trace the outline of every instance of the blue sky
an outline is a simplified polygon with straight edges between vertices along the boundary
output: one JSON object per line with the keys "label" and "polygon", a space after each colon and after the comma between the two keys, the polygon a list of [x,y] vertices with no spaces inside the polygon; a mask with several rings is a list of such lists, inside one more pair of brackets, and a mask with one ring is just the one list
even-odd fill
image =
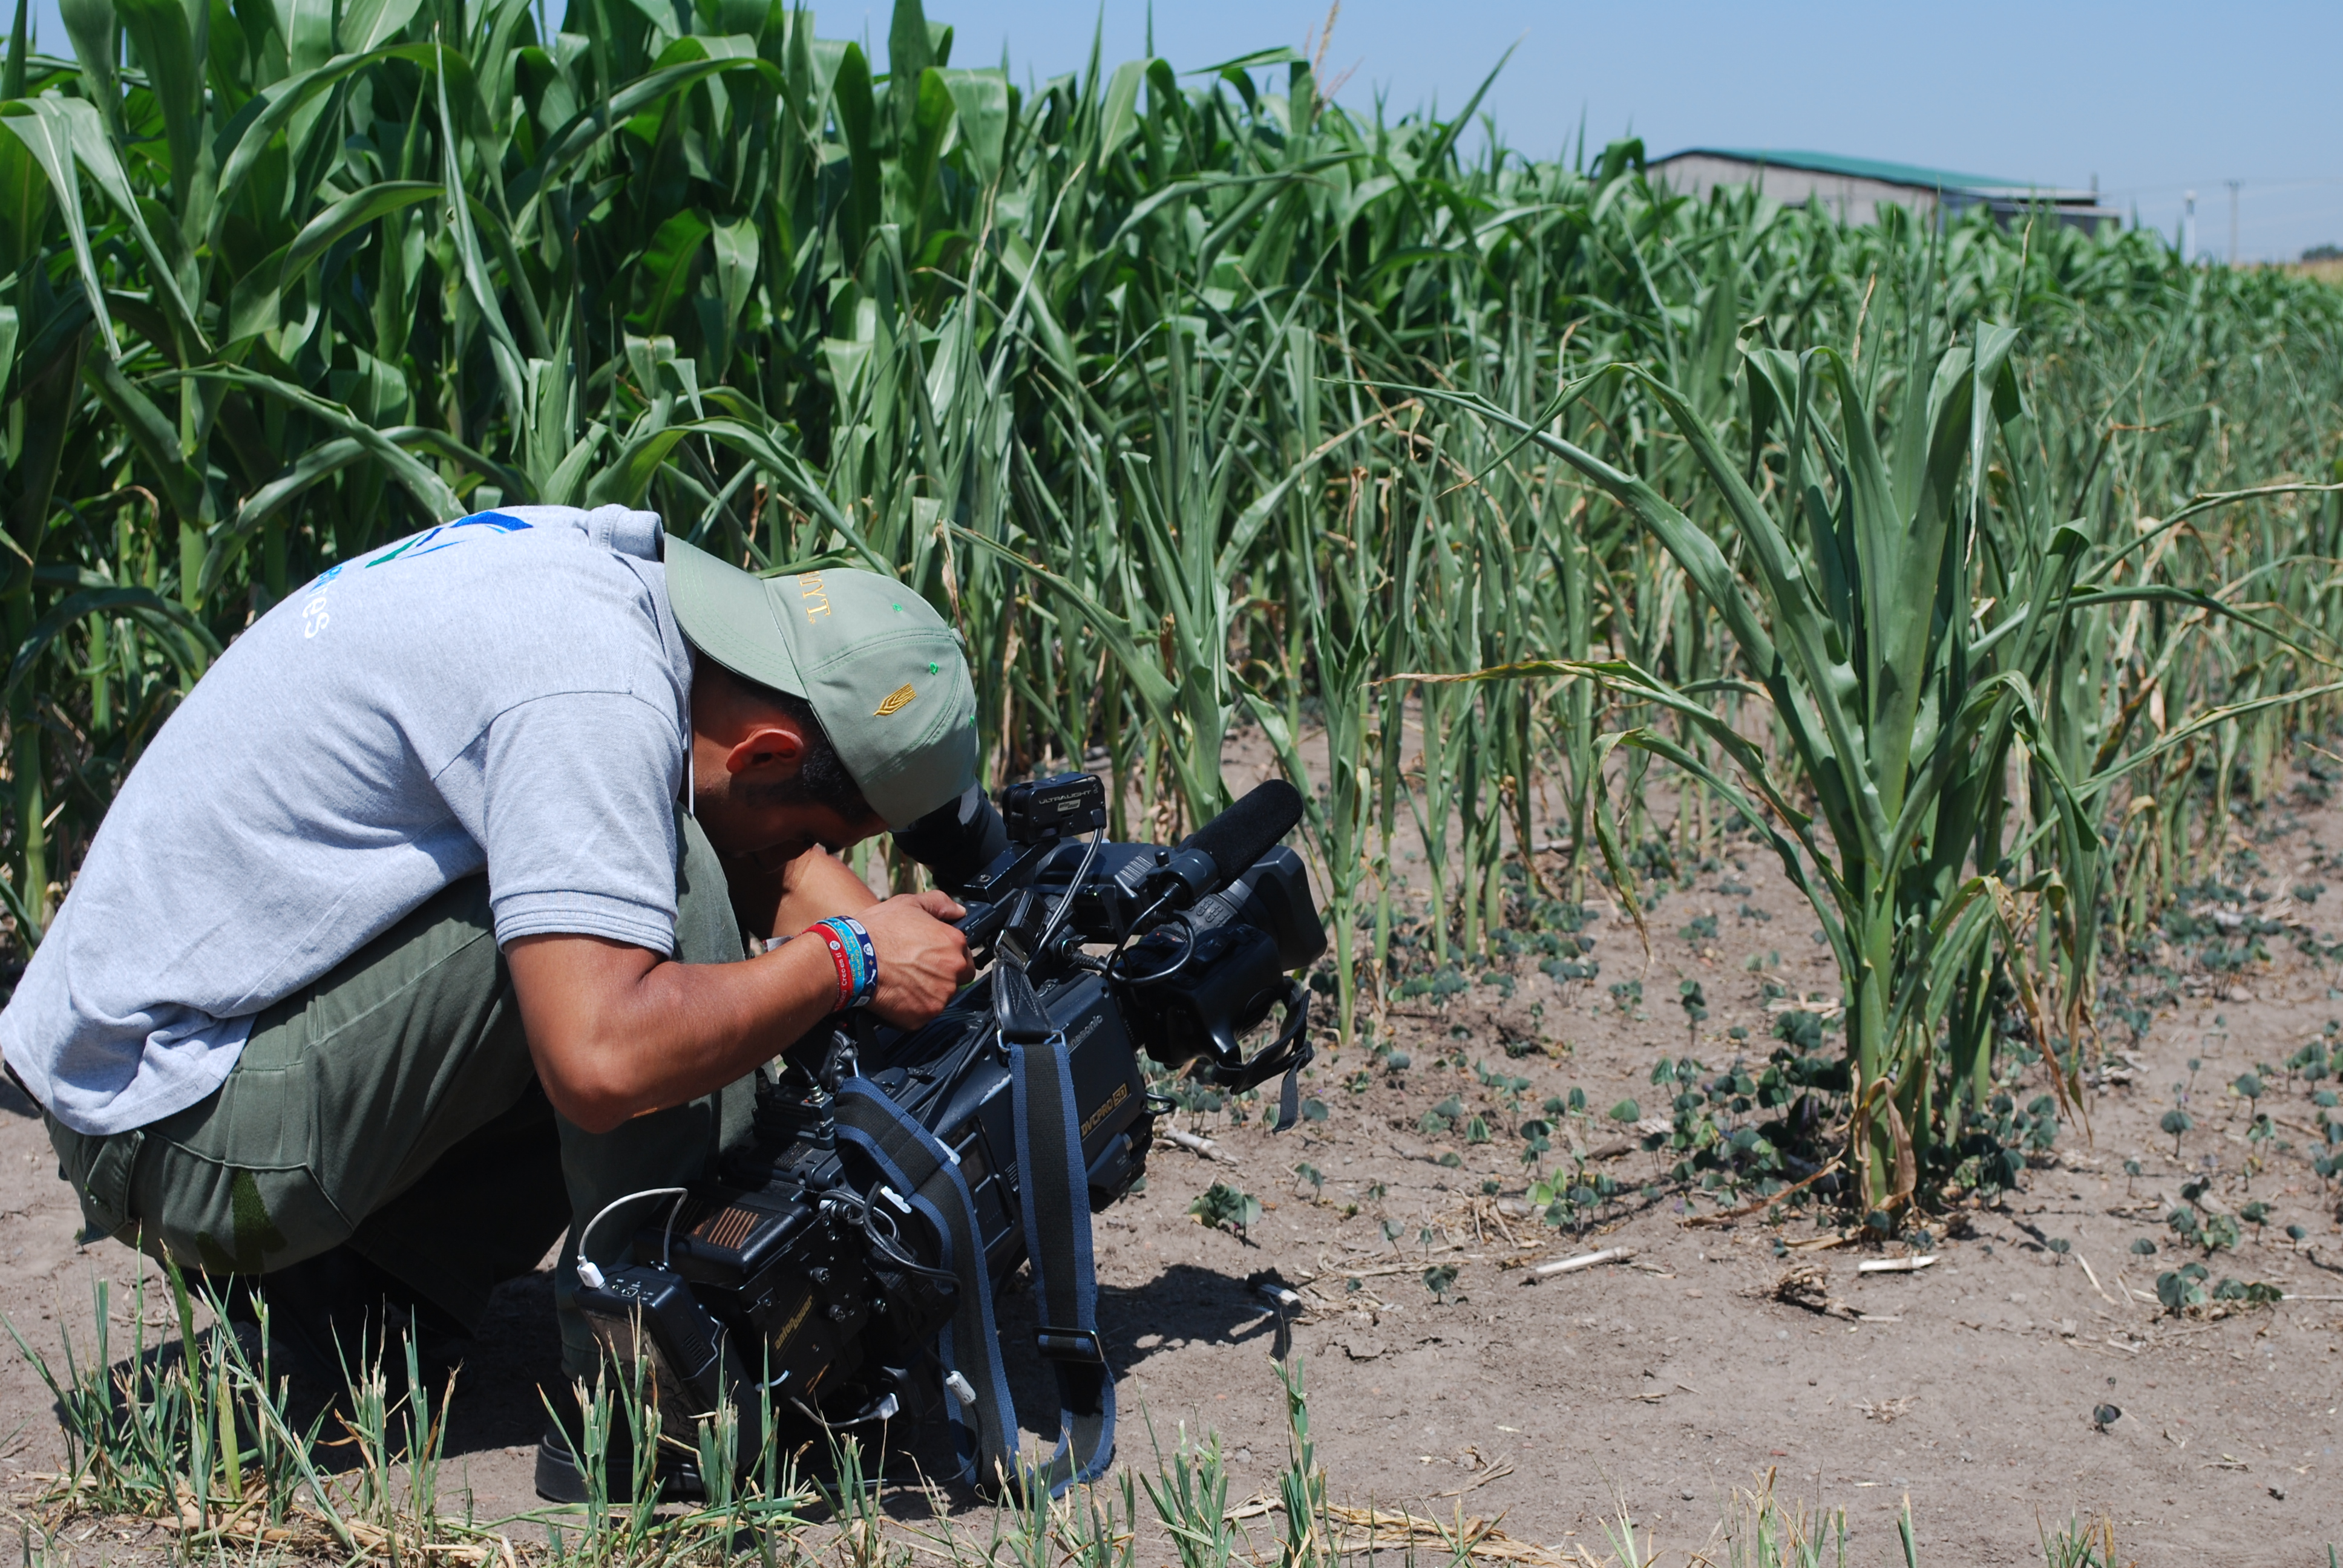
{"label": "blue sky", "polygon": [[[1509,145],[1544,156],[1573,144],[1583,115],[1590,145],[1626,132],[1642,135],[1654,156],[1699,145],[1827,150],[2079,188],[2097,176],[2106,198],[2170,235],[2187,188],[2198,192],[2197,247],[2226,256],[2229,241],[2228,180],[2239,180],[2237,245],[2243,259],[2290,259],[2316,243],[2343,244],[2343,136],[2336,133],[2334,70],[2343,58],[2343,4],[2131,5],[1976,0],[1959,7],[1825,3],[1767,6],[1654,0],[1634,6],[1532,0],[1347,0],[1327,52],[1328,73],[1352,72],[1342,99],[1366,107],[1380,92],[1395,113],[1431,102],[1459,106],[1509,45],[1519,45],[1485,103]],[[930,0],[930,17],[956,26],[955,64],[1008,62],[1020,83],[1081,68],[1098,28],[1109,64],[1145,53],[1151,5],[1138,0]],[[1325,0],[1161,0],[1153,7],[1154,51],[1185,71],[1274,44],[1299,45],[1325,21]],[[884,40],[891,0],[819,8],[822,34]],[[44,50],[65,53],[55,0],[35,0]]]}
{"label": "blue sky", "polygon": [[[2343,242],[2343,136],[2337,133],[2335,69],[2343,57],[2343,4],[2031,3],[1725,5],[1671,0],[1598,5],[1543,0],[1345,0],[1326,54],[1328,74],[1353,71],[1342,98],[1353,106],[1461,106],[1508,46],[1519,45],[1484,103],[1508,144],[1546,156],[1574,144],[1583,114],[1590,146],[1627,132],[1642,136],[1654,157],[1692,145],[1825,150],[2082,188],[2097,175],[2107,199],[2171,235],[2187,188],[2198,192],[2197,247],[2227,254],[2229,179],[2239,179],[2238,249],[2244,259],[2292,259],[2309,245]],[[1145,52],[1147,0],[929,0],[932,18],[955,25],[955,63],[995,62],[1005,45],[1018,79],[1079,68],[1101,20],[1109,61]],[[1154,51],[1186,70],[1272,44],[1298,44],[1324,22],[1325,0],[1160,0],[1153,7]],[[820,18],[824,34],[885,35],[884,3],[854,13],[834,4]]]}

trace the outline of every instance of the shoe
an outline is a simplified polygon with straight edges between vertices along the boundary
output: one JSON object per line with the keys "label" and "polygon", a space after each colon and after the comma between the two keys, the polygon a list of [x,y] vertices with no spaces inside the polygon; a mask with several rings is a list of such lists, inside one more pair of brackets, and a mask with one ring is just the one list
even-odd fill
{"label": "shoe", "polygon": [[[534,1474],[534,1488],[540,1498],[552,1503],[581,1504],[592,1502],[587,1470],[579,1459],[569,1432],[560,1422],[549,1422],[538,1447]],[[679,1455],[661,1454],[654,1479],[661,1503],[704,1500],[705,1488],[695,1463]],[[626,1431],[612,1432],[604,1462],[608,1483],[602,1499],[611,1506],[631,1503],[633,1470],[631,1442]]]}

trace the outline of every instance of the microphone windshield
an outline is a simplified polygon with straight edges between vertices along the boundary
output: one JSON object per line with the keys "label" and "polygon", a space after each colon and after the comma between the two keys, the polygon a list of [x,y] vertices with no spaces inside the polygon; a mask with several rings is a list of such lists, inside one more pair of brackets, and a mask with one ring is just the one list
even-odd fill
{"label": "microphone windshield", "polygon": [[1216,885],[1225,885],[1271,850],[1303,819],[1303,799],[1292,784],[1282,779],[1272,779],[1261,784],[1199,829],[1181,849],[1210,857],[1218,874]]}

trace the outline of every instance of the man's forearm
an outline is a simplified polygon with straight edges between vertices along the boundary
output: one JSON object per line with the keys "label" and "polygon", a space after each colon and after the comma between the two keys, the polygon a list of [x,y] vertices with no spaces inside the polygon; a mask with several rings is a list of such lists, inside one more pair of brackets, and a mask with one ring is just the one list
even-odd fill
{"label": "man's forearm", "polygon": [[818,848],[772,869],[749,859],[728,859],[724,866],[734,908],[744,927],[758,938],[789,938],[815,921],[838,915],[857,915],[880,900],[876,895],[839,859]]}
{"label": "man's forearm", "polygon": [[[799,1039],[840,1002],[839,974],[823,938],[799,935],[761,957],[738,963],[684,964],[639,948],[595,937],[551,934],[518,939],[505,950],[539,1081],[557,1110],[587,1131],[606,1131],[636,1115],[680,1104],[734,1081]],[[930,892],[870,903],[866,889],[840,866],[835,878],[817,866],[806,894],[830,903],[816,919],[825,918],[862,890],[856,915],[868,929],[877,957],[877,980],[869,1004],[875,1018],[899,1028],[928,1022],[973,975],[963,936],[948,923],[965,911],[941,893]]]}
{"label": "man's forearm", "polygon": [[[797,940],[747,963],[688,965],[588,937],[522,939],[508,949],[538,1075],[556,1110],[588,1131],[605,1131],[637,1115],[681,1104],[737,1081],[805,1033],[838,1005],[838,984],[832,961],[820,939]],[[633,953],[647,960],[628,975]],[[624,967],[618,976],[609,971],[614,958]]]}
{"label": "man's forearm", "polygon": [[858,916],[880,900],[841,859],[818,848],[790,862],[785,872],[771,933],[775,938],[789,938],[818,920],[841,915]]}

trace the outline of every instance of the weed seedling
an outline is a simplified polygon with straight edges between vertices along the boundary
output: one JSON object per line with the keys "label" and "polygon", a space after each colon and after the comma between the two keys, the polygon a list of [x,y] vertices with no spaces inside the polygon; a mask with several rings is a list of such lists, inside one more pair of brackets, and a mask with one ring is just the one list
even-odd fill
{"label": "weed seedling", "polygon": [[2174,1154],[2177,1159],[2179,1155],[2181,1140],[2184,1134],[2194,1128],[2193,1121],[2184,1110],[2176,1107],[2165,1112],[2159,1122],[2162,1131],[2173,1136],[2175,1141]]}
{"label": "weed seedling", "polygon": [[1227,1568],[1237,1552],[1236,1526],[1227,1519],[1228,1476],[1216,1432],[1200,1443],[1191,1439],[1184,1422],[1179,1428],[1177,1446],[1168,1460],[1158,1444],[1156,1450],[1157,1476],[1141,1481],[1182,1568]]}
{"label": "weed seedling", "polygon": [[2258,1101],[2264,1087],[2261,1078],[2252,1070],[2241,1074],[2232,1081],[2230,1087],[2238,1096],[2248,1100],[2249,1113],[2258,1113]]}
{"label": "weed seedling", "polygon": [[1257,1199],[1224,1182],[1216,1181],[1192,1202],[1187,1211],[1209,1228],[1227,1229],[1242,1240],[1249,1240],[1248,1230],[1262,1218],[1262,1207]]}
{"label": "weed seedling", "polygon": [[1709,1017],[1707,1002],[1700,981],[1688,980],[1681,982],[1679,1002],[1686,1017],[1687,1030],[1687,1049],[1696,1042],[1698,1025]]}
{"label": "weed seedling", "polygon": [[2188,1307],[2203,1305],[2207,1298],[2203,1282],[2207,1272],[2202,1264],[2189,1261],[2176,1271],[2167,1272],[2157,1277],[2157,1291],[2159,1301],[2170,1315],[2178,1316]]}

